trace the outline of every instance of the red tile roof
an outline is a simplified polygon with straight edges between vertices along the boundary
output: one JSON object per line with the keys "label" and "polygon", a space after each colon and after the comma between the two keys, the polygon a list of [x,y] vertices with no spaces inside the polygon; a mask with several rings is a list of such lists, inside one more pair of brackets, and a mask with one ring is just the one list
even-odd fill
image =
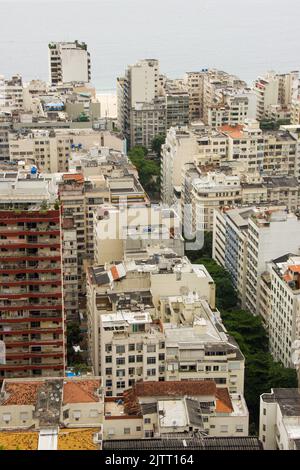
{"label": "red tile roof", "polygon": [[156,381],[142,382],[136,382],[135,389],[137,396],[164,396],[175,397],[188,395],[192,396],[205,395],[215,395],[216,391],[216,385],[214,381],[172,381],[154,382]]}
{"label": "red tile roof", "polygon": [[66,181],[71,181],[84,182],[84,176],[81,174],[64,174],[63,176],[63,180]]}
{"label": "red tile roof", "polygon": [[96,391],[100,386],[100,380],[96,379],[90,380],[69,381],[65,381],[63,391],[63,404],[72,403],[81,403],[98,402],[100,398],[96,395]]}
{"label": "red tile roof", "polygon": [[216,411],[220,413],[220,412],[229,413],[233,412],[233,408],[230,396],[227,388],[217,388],[216,393],[216,399],[217,397],[216,404]]}
{"label": "red tile roof", "polygon": [[219,129],[223,132],[229,135],[230,137],[235,138],[239,138],[243,136],[243,126],[241,125],[232,126],[226,125],[224,125]]}
{"label": "red tile roof", "polygon": [[[123,393],[124,407],[125,413],[129,415],[141,415],[141,409],[138,398],[147,396],[152,397],[173,397],[177,398],[187,396],[216,396],[217,392],[215,381],[182,381],[146,382],[140,381],[142,382],[137,382],[133,388],[128,390]],[[230,401],[229,394],[228,396]]]}
{"label": "red tile roof", "polygon": [[25,382],[5,383],[5,391],[8,395],[7,399],[1,405],[35,405],[37,400],[38,391],[44,383],[44,381],[40,381],[36,382]]}

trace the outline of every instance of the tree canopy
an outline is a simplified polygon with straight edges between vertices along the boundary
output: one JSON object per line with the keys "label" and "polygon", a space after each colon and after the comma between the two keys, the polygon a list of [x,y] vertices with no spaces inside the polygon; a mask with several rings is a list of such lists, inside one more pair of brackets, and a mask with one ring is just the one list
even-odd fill
{"label": "tree canopy", "polygon": [[139,174],[139,178],[142,185],[149,195],[152,196],[159,194],[160,190],[160,163],[146,158],[148,152],[146,148],[141,146],[136,146],[131,149],[128,153],[129,158],[136,168]]}

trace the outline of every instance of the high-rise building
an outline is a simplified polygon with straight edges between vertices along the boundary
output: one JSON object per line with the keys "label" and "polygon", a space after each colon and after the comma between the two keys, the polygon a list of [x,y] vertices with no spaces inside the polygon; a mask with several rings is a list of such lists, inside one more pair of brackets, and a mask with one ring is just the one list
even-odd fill
{"label": "high-rise building", "polygon": [[254,84],[253,89],[257,97],[257,119],[260,120],[264,118],[270,119],[275,108],[278,109],[291,111],[291,107],[293,100],[296,100],[298,96],[299,72],[297,71],[293,71],[285,74],[277,74],[273,72],[270,72],[263,77],[259,77]]}
{"label": "high-rise building", "polygon": [[159,83],[159,64],[158,60],[152,59],[145,59],[127,67],[124,77],[119,77],[117,81],[118,107],[118,126],[127,140],[130,147],[131,146],[132,120],[131,114],[138,104],[148,104],[152,103],[154,99],[158,97]]}
{"label": "high-rise building", "polygon": [[5,350],[0,366],[0,378],[15,377],[50,376],[63,376],[65,367],[65,327],[62,274],[61,216],[59,210],[45,209],[41,208],[34,210],[14,210],[0,211],[0,312],[0,339],[4,344]]}
{"label": "high-rise building", "polygon": [[50,73],[50,80],[52,85],[56,85],[60,83],[79,82],[90,82],[91,78],[91,69],[90,54],[87,49],[87,44],[75,41],[73,42],[51,42],[48,47],[49,49]]}

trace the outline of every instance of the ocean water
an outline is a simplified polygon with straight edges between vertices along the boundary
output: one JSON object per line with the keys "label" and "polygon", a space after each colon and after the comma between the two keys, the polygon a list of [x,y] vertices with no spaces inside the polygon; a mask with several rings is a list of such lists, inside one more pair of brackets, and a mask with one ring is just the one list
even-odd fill
{"label": "ocean water", "polygon": [[87,42],[92,62],[92,81],[97,90],[114,90],[117,76],[123,74],[127,64],[133,63],[142,58],[159,58],[161,71],[172,78],[180,77],[186,72],[208,67],[216,67],[238,75],[249,83],[268,70],[283,72],[300,69],[300,0],[211,0],[27,0],[0,0],[0,74],[8,76],[14,73],[21,73],[26,81],[33,78],[48,79],[48,42],[76,39]]}

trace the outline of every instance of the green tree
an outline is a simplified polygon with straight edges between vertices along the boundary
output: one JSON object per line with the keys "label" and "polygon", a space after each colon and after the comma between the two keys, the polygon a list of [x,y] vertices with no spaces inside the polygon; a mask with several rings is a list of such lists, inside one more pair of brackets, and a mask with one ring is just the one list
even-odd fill
{"label": "green tree", "polygon": [[161,147],[165,142],[166,136],[164,135],[158,134],[160,135],[155,136],[153,140],[152,141],[151,147],[154,152],[156,153],[158,158],[162,157],[161,156]]}
{"label": "green tree", "polygon": [[141,146],[136,146],[131,149],[128,153],[129,158],[136,168],[139,174],[139,178],[142,185],[149,195],[154,197],[160,194],[160,163],[155,161],[146,159],[146,157],[148,152],[146,148]]}

